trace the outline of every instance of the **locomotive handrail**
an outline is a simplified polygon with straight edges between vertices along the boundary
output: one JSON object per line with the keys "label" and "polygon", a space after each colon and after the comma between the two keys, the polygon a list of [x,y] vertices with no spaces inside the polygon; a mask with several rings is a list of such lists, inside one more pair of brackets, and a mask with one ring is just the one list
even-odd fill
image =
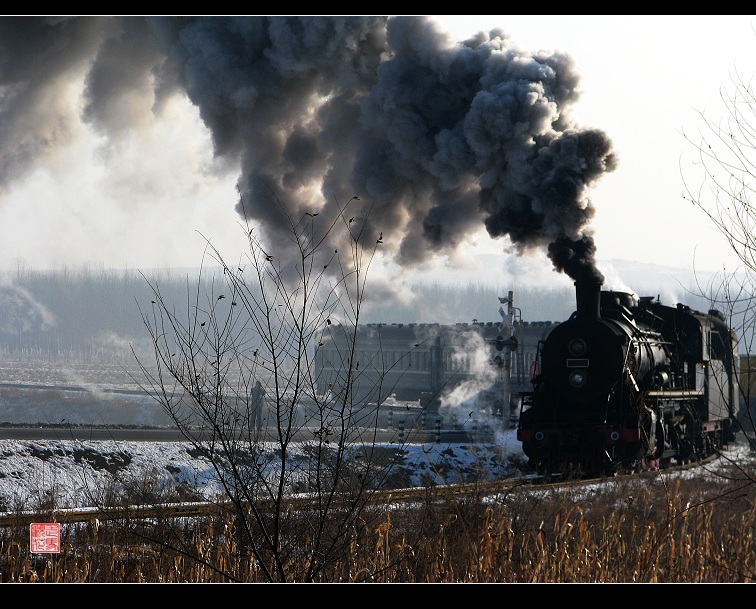
{"label": "locomotive handrail", "polygon": [[704,390],[650,390],[646,392],[646,396],[653,397],[684,398],[696,397],[700,397],[704,395]]}

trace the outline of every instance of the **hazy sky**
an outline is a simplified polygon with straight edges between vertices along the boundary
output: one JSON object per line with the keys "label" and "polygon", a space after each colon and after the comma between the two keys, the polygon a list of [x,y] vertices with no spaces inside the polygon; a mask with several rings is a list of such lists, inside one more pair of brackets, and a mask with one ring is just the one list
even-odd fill
{"label": "hazy sky", "polygon": [[[713,271],[736,264],[724,240],[701,211],[685,201],[683,175],[696,189],[704,176],[692,166],[696,150],[682,137],[705,128],[699,111],[716,122],[727,114],[719,89],[731,87],[736,69],[746,81],[756,72],[754,16],[436,16],[457,42],[498,27],[507,37],[482,36],[462,52],[414,19],[393,28],[367,18],[352,27],[306,23],[301,27],[252,17],[241,24],[223,20],[64,19],[0,18],[0,269],[92,266],[110,268],[196,267],[201,264],[205,235],[229,258],[236,258],[247,249],[237,207],[241,188],[251,225],[265,229],[271,240],[281,239],[266,183],[296,213],[345,202],[353,194],[376,205],[373,230],[384,232],[390,259],[404,269],[469,268],[469,277],[539,271],[564,281],[593,259],[608,279],[612,258]],[[505,252],[514,243],[515,252],[502,256],[501,268],[472,270],[470,255]],[[568,245],[570,257],[556,251],[560,245]],[[380,54],[391,46],[391,61]]]}
{"label": "hazy sky", "polygon": [[617,167],[596,182],[589,195],[596,211],[592,221],[599,265],[609,275],[603,261],[619,259],[686,268],[716,271],[737,268],[738,262],[728,245],[703,212],[683,199],[686,183],[695,190],[704,182],[695,149],[682,135],[684,131],[696,143],[701,132],[707,132],[701,113],[715,124],[727,117],[729,105],[722,100],[722,92],[732,93],[736,76],[749,83],[756,74],[756,18],[752,15],[624,15],[614,16],[592,15],[573,16],[496,15],[492,16],[444,16],[443,21],[462,35],[499,25],[509,34],[512,43],[532,52],[542,49],[569,53],[581,75],[579,100],[572,107],[580,125],[603,130],[611,139],[618,158]]}

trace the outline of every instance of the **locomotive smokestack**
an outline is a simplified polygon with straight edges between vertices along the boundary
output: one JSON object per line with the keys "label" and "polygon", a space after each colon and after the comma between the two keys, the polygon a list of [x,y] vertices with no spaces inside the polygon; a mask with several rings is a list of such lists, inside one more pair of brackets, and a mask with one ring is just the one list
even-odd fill
{"label": "locomotive smokestack", "polygon": [[586,319],[600,319],[600,307],[601,287],[602,283],[596,278],[590,278],[575,281],[576,293],[576,304],[577,316]]}

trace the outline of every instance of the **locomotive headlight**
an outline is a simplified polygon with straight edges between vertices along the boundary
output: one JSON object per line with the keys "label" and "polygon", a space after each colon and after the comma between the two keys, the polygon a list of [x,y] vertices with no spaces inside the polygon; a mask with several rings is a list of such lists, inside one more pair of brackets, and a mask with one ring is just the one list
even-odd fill
{"label": "locomotive headlight", "polygon": [[587,344],[583,339],[577,338],[570,341],[568,345],[568,350],[571,356],[576,357],[581,357],[585,355],[587,351]]}
{"label": "locomotive headlight", "polygon": [[586,384],[588,375],[586,370],[573,370],[569,375],[569,382],[572,387],[577,388],[581,388]]}
{"label": "locomotive headlight", "polygon": [[540,442],[541,441],[543,441],[545,434],[541,431],[537,431],[535,434],[535,439]]}

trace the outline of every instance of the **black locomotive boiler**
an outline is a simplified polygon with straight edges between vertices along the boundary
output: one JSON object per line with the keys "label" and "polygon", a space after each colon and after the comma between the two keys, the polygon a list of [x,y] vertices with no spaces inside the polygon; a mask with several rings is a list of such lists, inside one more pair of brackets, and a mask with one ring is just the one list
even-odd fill
{"label": "black locomotive boiler", "polygon": [[576,281],[576,310],[567,321],[557,325],[541,342],[530,374],[534,390],[522,393],[517,436],[532,468],[543,474],[598,476],[702,459],[733,440],[739,402],[737,382],[738,340],[720,312],[711,309],[706,315],[679,303],[676,307],[666,306],[651,297],[636,298],[632,293],[603,291],[599,280]]}

